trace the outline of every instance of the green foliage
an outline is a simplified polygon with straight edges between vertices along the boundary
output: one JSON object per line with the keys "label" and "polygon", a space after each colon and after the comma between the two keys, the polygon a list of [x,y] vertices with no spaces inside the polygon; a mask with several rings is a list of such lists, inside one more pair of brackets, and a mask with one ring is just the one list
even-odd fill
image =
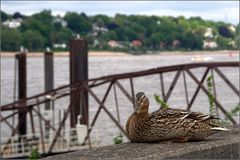
{"label": "green foliage", "polygon": [[120,134],[113,138],[113,143],[115,144],[119,144],[123,143],[123,136],[120,132]]}
{"label": "green foliage", "polygon": [[82,34],[86,34],[91,30],[92,26],[89,19],[88,19],[84,16],[74,12],[67,12],[64,18],[67,21],[68,25],[68,26],[73,32]]}
{"label": "green foliage", "polygon": [[217,41],[216,39],[218,46],[218,48],[221,49],[230,49],[231,48],[230,44],[231,40],[230,38],[226,38],[222,36],[218,36]]}
{"label": "green foliage", "polygon": [[164,42],[166,42],[166,38],[165,37],[162,33],[158,32],[156,34],[152,34],[150,38],[150,42],[147,43],[151,44],[154,48],[159,48],[160,46],[160,42],[166,43]]}
{"label": "green foliage", "polygon": [[16,29],[10,29],[2,27],[1,30],[2,30],[1,33],[1,45],[2,43],[1,47],[2,51],[19,51],[20,49],[21,41],[22,37],[21,39],[21,33]]}
{"label": "green foliage", "polygon": [[240,104],[239,104],[233,108],[229,113],[231,116],[237,116],[237,114],[240,110]]}
{"label": "green foliage", "polygon": [[238,112],[240,112],[240,104],[236,105],[232,110],[231,108],[230,112],[227,113],[227,114],[222,121],[222,124],[227,125],[231,124],[230,123],[229,117],[233,117],[238,116]]}
{"label": "green foliage", "polygon": [[229,30],[227,26],[219,26],[218,29],[219,34],[224,37],[228,38],[232,38],[233,37],[233,33]]}
{"label": "green foliage", "polygon": [[[27,45],[32,51],[36,51],[43,47],[42,49],[48,46],[51,47],[56,43],[68,43],[69,39],[71,39],[73,35],[79,34],[86,37],[91,42],[89,48],[113,50],[113,48],[107,46],[107,41],[112,40],[120,41],[122,44],[125,43],[123,50],[137,50],[141,49],[142,51],[149,50],[169,50],[176,49],[172,43],[177,40],[180,42],[177,48],[179,50],[203,50],[203,42],[205,39],[204,34],[207,28],[212,28],[213,34],[216,38],[217,43],[219,47],[218,49],[237,49],[230,45],[230,42],[234,41],[237,45],[239,42],[240,29],[239,24],[236,28],[236,33],[228,29],[231,24],[229,24],[222,22],[216,22],[202,19],[199,17],[192,17],[188,19],[182,16],[177,17],[165,16],[154,16],[132,15],[117,14],[113,17],[109,17],[105,15],[88,16],[82,12],[81,14],[74,12],[67,12],[63,18],[67,23],[67,27],[64,27],[61,22],[53,21],[57,18],[62,19],[58,16],[53,16],[50,10],[45,10],[28,17],[21,15],[21,13],[15,13],[13,17],[23,17],[23,21],[19,30],[16,30],[6,39],[7,43],[2,43],[2,47],[4,51],[14,51],[21,45]],[[143,44],[143,46],[137,48],[129,47],[132,40],[140,40]],[[2,11],[1,14],[2,22],[8,19],[12,19],[13,16]],[[35,37],[32,45],[28,42],[26,34]],[[5,37],[9,34],[9,29],[2,29],[2,33]],[[93,24],[98,27],[106,31],[97,30],[93,30]],[[93,46],[95,40],[99,41],[99,47]],[[15,37],[18,42],[11,42]],[[39,45],[34,44],[38,41]]]}
{"label": "green foliage", "polygon": [[194,50],[199,50],[203,49],[203,44],[202,37],[198,35],[191,32],[188,32],[184,37],[186,38],[182,39],[182,46],[187,49]]}
{"label": "green foliage", "polygon": [[51,32],[51,37],[53,42],[56,43],[68,43],[68,42],[72,37],[71,31],[67,28],[64,28],[60,29],[61,30],[55,32]]}
{"label": "green foliage", "polygon": [[[210,109],[210,114],[212,115],[216,115],[216,106],[214,102],[215,96],[214,98],[213,91],[213,77],[211,74],[209,77],[208,75],[207,82],[208,93],[209,91],[208,97]],[[230,125],[230,121],[229,118],[234,118],[232,117],[238,116],[238,112],[240,112],[240,104],[237,105],[226,114],[228,115],[225,115],[224,119],[219,122],[223,125]]]}
{"label": "green foliage", "polygon": [[154,93],[154,97],[157,103],[163,108],[170,108],[165,101],[162,100],[159,95],[155,94]]}
{"label": "green foliage", "polygon": [[33,149],[32,149],[30,154],[29,159],[34,159],[35,160],[40,158],[40,155],[37,149],[35,148]]}
{"label": "green foliage", "polygon": [[[29,18],[23,22],[20,29],[22,33],[26,32],[30,30],[32,30],[37,38],[35,39],[40,39],[40,37],[38,33],[40,33],[44,40],[43,39],[44,43],[43,45],[45,49],[46,46],[52,47],[53,42],[51,41],[50,34],[54,31],[54,27],[52,22],[53,18],[52,14],[51,16],[51,11],[45,10],[41,11],[43,12],[37,13],[33,15]],[[37,48],[31,48],[34,50],[39,50],[40,47],[42,47],[42,43],[41,42]],[[25,39],[24,41],[29,41]]]}
{"label": "green foliage", "polygon": [[124,34],[125,33],[124,28],[118,28],[115,30],[117,37],[117,39],[120,41],[126,41],[127,40],[127,36],[128,35]]}
{"label": "green foliage", "polygon": [[53,15],[52,17],[51,12],[50,10],[44,10],[40,12],[32,15],[32,19],[34,19],[43,23],[47,24],[51,24],[53,19]]}
{"label": "green foliage", "polygon": [[112,31],[110,31],[108,32],[102,36],[103,38],[104,39],[108,41],[111,40],[117,40],[117,37],[116,32]]}
{"label": "green foliage", "polygon": [[212,115],[216,115],[216,106],[214,101],[215,99],[213,93],[213,76],[211,75],[212,76],[208,76],[207,81],[207,88],[209,93],[208,96],[210,110],[210,114]]}
{"label": "green foliage", "polygon": [[44,38],[38,31],[28,30],[22,34],[22,39],[23,39],[22,43],[24,47],[29,49],[29,51],[38,50],[44,49]]}
{"label": "green foliage", "polygon": [[92,23],[94,22],[98,22],[97,23],[99,27],[104,27],[109,24],[110,24],[111,20],[111,18],[105,15],[99,14],[92,17]]}
{"label": "green foliage", "polygon": [[3,22],[10,18],[8,14],[2,11],[0,11],[1,17],[1,22]]}

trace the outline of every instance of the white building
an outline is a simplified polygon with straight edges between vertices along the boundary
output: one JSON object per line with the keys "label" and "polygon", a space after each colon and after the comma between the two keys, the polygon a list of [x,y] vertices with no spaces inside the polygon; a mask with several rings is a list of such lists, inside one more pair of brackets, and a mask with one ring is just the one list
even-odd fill
{"label": "white building", "polygon": [[3,25],[4,25],[10,28],[17,28],[21,26],[22,20],[23,19],[14,19],[12,20],[8,20],[4,22],[3,21]]}
{"label": "white building", "polygon": [[203,48],[206,49],[208,48],[209,49],[217,48],[218,46],[216,42],[214,41],[203,41]]}
{"label": "white building", "polygon": [[60,44],[54,44],[53,47],[56,48],[60,48],[64,49],[68,46],[64,43]]}
{"label": "white building", "polygon": [[235,47],[236,46],[235,41],[231,41],[228,43],[231,47]]}
{"label": "white building", "polygon": [[109,30],[107,28],[103,27],[96,26],[98,25],[96,23],[92,25],[93,29],[93,31],[103,32],[107,32]]}
{"label": "white building", "polygon": [[206,32],[204,33],[204,37],[213,38],[213,33],[212,28],[207,28]]}
{"label": "white building", "polygon": [[67,22],[63,19],[59,17],[57,17],[53,19],[53,23],[59,23],[64,27],[68,26],[67,25]]}
{"label": "white building", "polygon": [[236,30],[236,28],[232,25],[227,28],[230,30],[232,31],[230,32],[235,32]]}

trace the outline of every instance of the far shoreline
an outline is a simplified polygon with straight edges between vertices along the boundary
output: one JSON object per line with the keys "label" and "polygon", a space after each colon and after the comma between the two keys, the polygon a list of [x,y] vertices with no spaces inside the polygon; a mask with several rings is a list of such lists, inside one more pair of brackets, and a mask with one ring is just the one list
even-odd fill
{"label": "far shoreline", "polygon": [[[239,54],[240,52],[240,51],[236,50],[220,50],[216,51],[160,51],[156,53],[145,54],[141,54],[137,55],[138,54],[131,54],[126,52],[122,52],[104,51],[89,51],[89,53],[88,53],[90,57],[101,56],[146,56],[150,55],[157,56],[170,56],[179,55],[177,56],[186,55],[194,55],[192,56],[201,55],[207,55],[226,54]],[[45,54],[42,52],[29,52],[28,51],[27,56],[32,57],[41,57]],[[1,57],[14,57],[15,55],[16,54],[20,52],[1,52]],[[65,57],[69,56],[69,52],[65,51],[67,52],[54,52],[54,56],[57,57]]]}

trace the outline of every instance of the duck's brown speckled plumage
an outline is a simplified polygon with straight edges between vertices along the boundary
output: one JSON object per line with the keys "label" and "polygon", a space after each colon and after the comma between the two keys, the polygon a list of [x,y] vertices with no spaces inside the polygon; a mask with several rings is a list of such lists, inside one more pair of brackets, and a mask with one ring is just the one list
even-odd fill
{"label": "duck's brown speckled plumage", "polygon": [[220,129],[216,119],[212,116],[205,114],[197,112],[192,112],[184,110],[176,109],[170,109],[162,108],[150,114],[148,112],[149,102],[147,98],[144,93],[141,92],[136,95],[136,106],[135,111],[129,118],[126,125],[126,129],[129,139],[133,142],[155,142],[167,140],[172,140],[180,138],[184,138],[188,140],[201,140],[213,134],[215,129]]}

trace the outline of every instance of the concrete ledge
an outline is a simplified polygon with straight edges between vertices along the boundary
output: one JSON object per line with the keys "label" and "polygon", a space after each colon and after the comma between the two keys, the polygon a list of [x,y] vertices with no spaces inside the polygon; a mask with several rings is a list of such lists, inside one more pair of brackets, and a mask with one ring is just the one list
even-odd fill
{"label": "concrete ledge", "polygon": [[240,128],[238,125],[229,132],[222,132],[214,135],[210,137],[205,141],[182,143],[166,142],[148,144],[150,143],[127,143],[116,145],[102,147],[90,149],[85,149],[70,153],[50,157],[44,158],[47,160],[85,160],[89,159],[93,160],[98,159],[137,159],[141,160],[158,159],[240,159]]}

